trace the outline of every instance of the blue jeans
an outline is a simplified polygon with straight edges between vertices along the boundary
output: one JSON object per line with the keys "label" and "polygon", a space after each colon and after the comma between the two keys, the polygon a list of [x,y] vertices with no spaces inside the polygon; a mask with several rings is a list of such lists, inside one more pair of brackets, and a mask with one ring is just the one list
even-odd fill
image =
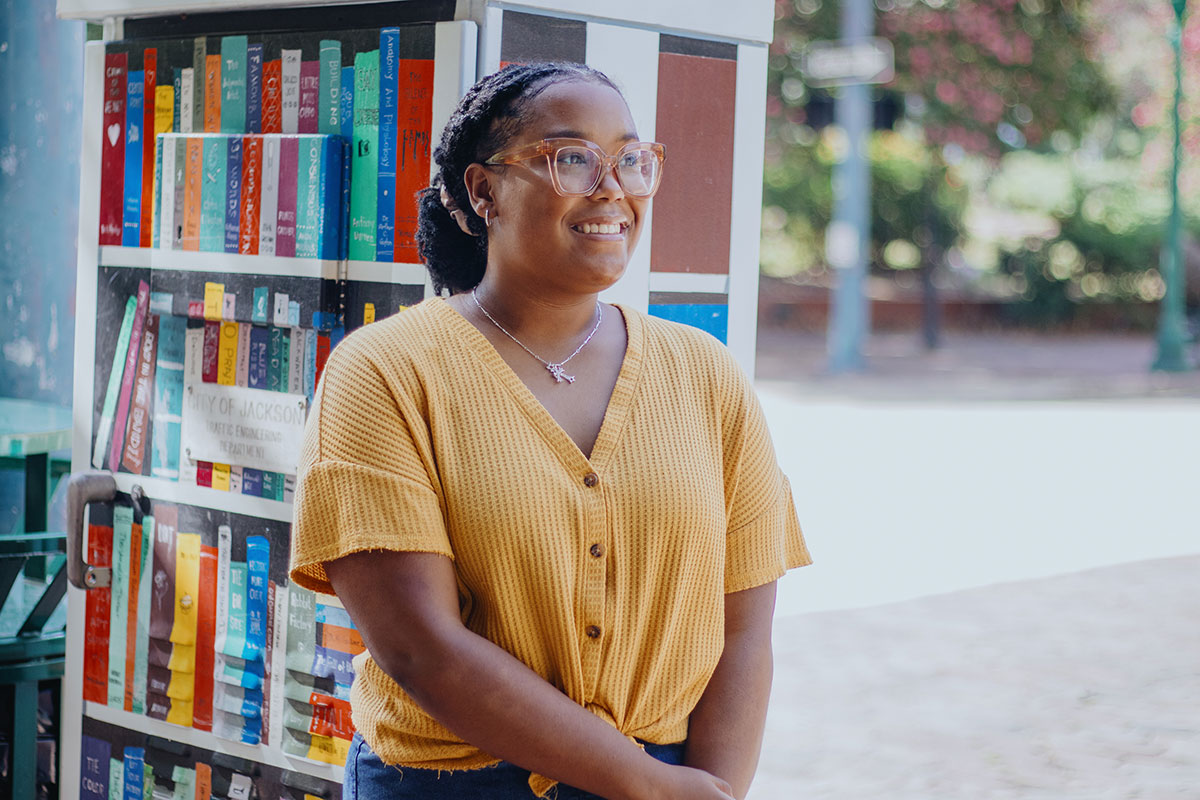
{"label": "blue jeans", "polygon": [[[425,800],[532,800],[535,796],[527,783],[531,772],[503,761],[492,767],[454,772],[385,765],[357,731],[353,738],[345,768],[342,800],[389,800],[407,798],[421,798]],[[661,745],[644,743],[646,752],[665,763],[681,765],[684,755],[684,743]],[[601,800],[598,796],[560,783],[550,794],[558,800]]]}

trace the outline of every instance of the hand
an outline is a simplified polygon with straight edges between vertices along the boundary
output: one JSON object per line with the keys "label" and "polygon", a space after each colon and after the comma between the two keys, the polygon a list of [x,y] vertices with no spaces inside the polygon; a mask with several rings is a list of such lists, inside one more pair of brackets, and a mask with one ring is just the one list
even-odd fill
{"label": "hand", "polygon": [[662,764],[663,769],[659,772],[648,796],[654,800],[735,800],[732,789],[726,781],[703,770],[690,767]]}

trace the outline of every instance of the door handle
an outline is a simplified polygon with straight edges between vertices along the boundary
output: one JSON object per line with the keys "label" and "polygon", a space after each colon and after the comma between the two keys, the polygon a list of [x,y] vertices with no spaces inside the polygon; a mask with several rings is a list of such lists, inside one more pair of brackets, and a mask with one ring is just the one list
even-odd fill
{"label": "door handle", "polygon": [[70,476],[68,488],[68,527],[66,540],[67,558],[67,578],[72,585],[83,590],[111,586],[112,566],[94,566],[87,563],[83,548],[84,533],[83,528],[85,511],[88,504],[96,502],[110,502],[116,498],[117,486],[114,478],[110,472],[88,471]]}

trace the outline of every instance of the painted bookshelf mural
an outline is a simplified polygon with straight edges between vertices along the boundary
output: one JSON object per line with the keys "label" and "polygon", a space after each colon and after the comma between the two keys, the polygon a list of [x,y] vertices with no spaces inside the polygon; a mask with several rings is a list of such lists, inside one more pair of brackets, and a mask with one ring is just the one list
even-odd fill
{"label": "painted bookshelf mural", "polygon": [[[235,35],[108,43],[105,50],[99,245],[392,262],[416,263],[416,192],[427,184],[430,171],[435,29],[431,23],[321,34]],[[314,193],[306,207],[310,180],[329,187],[345,180],[345,196],[335,193],[343,216],[322,221],[325,196]],[[341,242],[342,252],[327,250],[304,238],[306,226],[329,232],[331,243]],[[324,145],[315,170],[314,135],[338,138]],[[176,202],[162,202],[165,188],[176,191]],[[165,220],[169,235],[159,234]]]}
{"label": "painted bookshelf mural", "polygon": [[[291,509],[301,433],[327,358],[349,332],[413,306],[432,293],[416,254],[416,193],[429,183],[432,147],[460,94],[479,76],[509,62],[555,59],[583,60],[609,73],[624,90],[641,135],[667,144],[669,178],[654,203],[645,236],[615,300],[702,328],[723,339],[751,369],[761,160],[738,155],[762,138],[760,87],[751,78],[764,68],[769,25],[758,40],[730,39],[725,24],[742,11],[702,11],[690,34],[653,17],[651,6],[623,0],[608,20],[588,20],[533,3],[355,2],[254,10],[231,0],[217,0],[191,14],[167,13],[157,0],[130,0],[129,17],[109,30],[114,40],[88,45],[78,287],[73,468],[109,471],[119,488],[116,502],[91,504],[86,532],[87,562],[113,568],[112,586],[68,594],[80,634],[69,663],[63,713],[76,721],[64,740],[63,779],[68,798],[336,798],[353,733],[348,694],[363,641],[336,599],[294,587],[287,578]],[[82,18],[90,4],[58,0]]]}

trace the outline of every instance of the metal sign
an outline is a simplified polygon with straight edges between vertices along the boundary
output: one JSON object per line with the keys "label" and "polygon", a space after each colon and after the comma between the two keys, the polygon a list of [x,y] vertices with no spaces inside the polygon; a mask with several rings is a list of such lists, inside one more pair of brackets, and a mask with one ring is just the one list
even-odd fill
{"label": "metal sign", "polygon": [[209,383],[188,383],[186,387],[181,427],[181,450],[184,457],[194,461],[208,461],[284,473],[293,473],[300,458],[307,405],[306,396]]}
{"label": "metal sign", "polygon": [[853,41],[813,41],[803,52],[801,60],[801,73],[804,80],[811,87],[828,87],[855,84],[889,82],[894,76],[894,51],[890,40],[875,37]]}

